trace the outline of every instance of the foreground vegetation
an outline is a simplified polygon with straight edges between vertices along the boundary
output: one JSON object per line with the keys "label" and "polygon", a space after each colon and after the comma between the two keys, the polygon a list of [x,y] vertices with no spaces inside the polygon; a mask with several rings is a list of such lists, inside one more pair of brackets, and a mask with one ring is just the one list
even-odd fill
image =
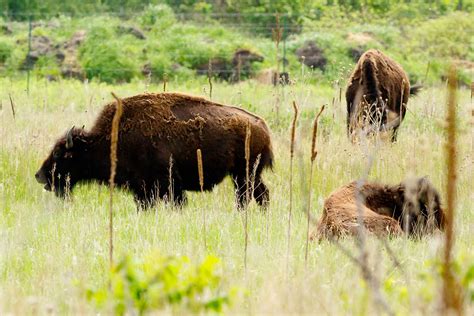
{"label": "foreground vegetation", "polygon": [[[328,242],[311,243],[307,267],[304,258],[306,219],[303,211],[308,200],[307,192],[311,122],[321,104],[328,104],[321,121],[312,190],[312,214],[319,218],[324,199],[332,190],[363,175],[370,155],[376,158],[368,178],[394,184],[411,175],[427,175],[445,197],[446,171],[443,151],[446,90],[443,85],[428,88],[409,102],[409,110],[400,130],[398,143],[374,143],[354,145],[347,140],[345,129],[345,103],[339,99],[340,86],[314,85],[304,78],[297,84],[277,89],[251,81],[233,85],[214,83],[213,100],[244,107],[265,118],[272,130],[276,167],[263,175],[271,191],[271,207],[264,213],[253,202],[249,209],[249,240],[247,270],[244,269],[244,214],[234,210],[233,187],[229,179],[210,192],[189,194],[187,206],[178,210],[160,202],[153,210],[137,213],[132,196],[126,192],[115,192],[115,255],[117,260],[126,254],[137,259],[157,250],[162,255],[187,256],[191,262],[200,263],[210,254],[221,259],[219,286],[223,293],[238,289],[225,312],[240,314],[286,313],[365,314],[378,312],[370,297],[373,293],[362,279],[357,266],[336,246]],[[77,186],[71,201],[62,201],[36,183],[34,175],[55,140],[73,125],[90,127],[103,104],[111,100],[111,90],[123,97],[147,91],[162,91],[162,85],[138,80],[119,86],[96,82],[87,83],[71,80],[52,81],[32,79],[29,96],[25,91],[25,81],[0,79],[0,205],[0,313],[29,314],[91,314],[97,312],[96,305],[86,299],[92,289],[108,288],[108,189],[94,184]],[[443,242],[441,233],[418,240],[403,238],[387,240],[394,258],[381,241],[370,238],[368,242],[370,268],[380,281],[382,294],[396,314],[430,314],[439,310],[441,286],[439,260]],[[458,152],[459,170],[456,211],[456,274],[464,285],[466,314],[473,314],[473,242],[473,142],[470,92],[461,88],[458,103],[459,141]],[[292,114],[291,103],[295,99],[300,108],[294,176],[294,201],[289,266],[287,271],[287,236],[289,160],[289,127]],[[168,91],[183,91],[208,96],[209,88],[205,78],[185,81],[169,81]],[[355,256],[358,252],[352,239],[341,242]],[[202,230],[203,211],[207,217],[206,250]],[[164,312],[180,312],[165,304]]]}

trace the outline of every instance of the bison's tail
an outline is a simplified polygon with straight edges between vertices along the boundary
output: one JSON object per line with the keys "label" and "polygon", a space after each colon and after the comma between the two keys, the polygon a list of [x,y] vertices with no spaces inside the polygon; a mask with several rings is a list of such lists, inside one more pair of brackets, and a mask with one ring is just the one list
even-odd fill
{"label": "bison's tail", "polygon": [[381,95],[379,87],[379,82],[377,77],[376,68],[377,68],[375,62],[369,57],[364,60],[362,64],[362,78],[366,91],[365,90],[367,101],[372,103],[377,101]]}
{"label": "bison's tail", "polygon": [[423,89],[423,86],[421,84],[417,84],[410,87],[410,95],[417,95],[419,91]]}
{"label": "bison's tail", "polygon": [[262,164],[264,168],[270,168],[272,171],[273,169],[273,163],[274,157],[273,153],[272,148],[271,146],[268,146],[264,152],[262,154]]}

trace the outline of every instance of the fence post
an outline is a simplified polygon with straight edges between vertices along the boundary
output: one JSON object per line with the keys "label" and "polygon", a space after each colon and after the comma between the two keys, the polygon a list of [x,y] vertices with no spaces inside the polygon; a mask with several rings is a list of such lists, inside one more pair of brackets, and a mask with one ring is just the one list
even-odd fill
{"label": "fence post", "polygon": [[32,17],[30,12],[29,16],[28,33],[28,50],[26,59],[27,61],[27,94],[29,97],[30,79],[30,71],[31,59],[30,55],[31,51],[31,40],[32,34],[31,36],[32,30]]}

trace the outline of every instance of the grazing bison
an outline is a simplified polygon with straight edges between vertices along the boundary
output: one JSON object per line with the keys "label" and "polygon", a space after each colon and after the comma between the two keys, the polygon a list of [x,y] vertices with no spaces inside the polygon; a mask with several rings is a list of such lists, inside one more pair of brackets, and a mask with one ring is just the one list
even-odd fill
{"label": "grazing bison", "polygon": [[[117,156],[118,160],[115,180],[116,184],[131,190],[139,207],[150,207],[157,197],[170,199],[179,204],[185,201],[185,190],[196,191],[200,190],[196,150],[200,148],[202,152],[204,179],[204,190],[210,190],[227,175],[231,175],[235,183],[238,206],[243,207],[248,203],[246,199],[246,175],[245,142],[248,125],[251,131],[249,144],[250,154],[249,162],[252,181],[253,196],[259,205],[266,205],[269,200],[269,191],[261,179],[261,172],[266,167],[271,167],[273,157],[269,130],[264,120],[242,109],[216,103],[200,98],[177,93],[162,93],[158,94],[143,94],[123,99],[123,113],[120,121]],[[73,128],[57,141],[50,154],[36,174],[37,181],[45,185],[45,189],[52,190],[59,196],[63,196],[79,182],[92,181],[107,183],[110,173],[110,136],[112,120],[116,110],[116,103],[109,103],[105,107],[90,131]]]}
{"label": "grazing bison", "polygon": [[[370,182],[364,183],[360,186],[359,196],[360,206],[363,214],[361,219],[366,230],[379,237],[390,235],[397,236],[405,233],[411,236],[417,236],[433,232],[436,228],[443,229],[445,223],[443,210],[440,204],[440,196],[428,179],[424,178],[417,178],[407,180],[397,185],[385,185]],[[352,182],[334,191],[325,201],[322,217],[318,225],[316,233],[311,237],[320,239],[330,237],[340,237],[357,234],[359,215],[357,191],[357,182]]]}
{"label": "grazing bison", "polygon": [[397,135],[397,130],[406,113],[406,108],[408,100],[410,94],[416,94],[420,87],[416,86],[410,87],[408,76],[404,71],[401,66],[378,50],[371,49],[364,53],[358,61],[355,68],[350,77],[348,86],[346,91],[347,113],[347,128],[349,136],[352,137],[356,128],[366,125],[372,126],[368,131],[377,131],[392,130],[391,140],[395,142]]}

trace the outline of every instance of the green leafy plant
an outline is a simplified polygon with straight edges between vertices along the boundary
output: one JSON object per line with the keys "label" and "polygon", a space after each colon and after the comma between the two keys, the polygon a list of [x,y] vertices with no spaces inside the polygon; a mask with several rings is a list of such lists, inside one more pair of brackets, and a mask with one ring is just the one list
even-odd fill
{"label": "green leafy plant", "polygon": [[193,264],[188,257],[173,257],[163,256],[155,252],[140,260],[127,256],[123,257],[111,271],[110,280],[110,291],[105,288],[97,290],[87,290],[87,296],[89,300],[95,302],[98,307],[103,307],[107,305],[113,308],[115,313],[122,315],[130,312],[140,314],[170,308],[176,311],[183,311],[195,313],[202,312],[213,312],[220,313],[226,305],[230,304],[230,294],[221,291],[220,260],[213,256],[208,256],[199,264]]}
{"label": "green leafy plant", "polygon": [[0,39],[0,64],[1,64],[5,63],[8,58],[9,58],[13,48],[10,42],[6,40],[2,39]]}
{"label": "green leafy plant", "polygon": [[138,72],[138,66],[135,60],[129,57],[133,53],[126,50],[130,49],[133,50],[134,46],[125,46],[120,42],[115,39],[109,28],[101,27],[95,27],[90,33],[85,42],[80,49],[80,62],[89,79],[96,78],[109,83],[120,82],[129,82]]}

